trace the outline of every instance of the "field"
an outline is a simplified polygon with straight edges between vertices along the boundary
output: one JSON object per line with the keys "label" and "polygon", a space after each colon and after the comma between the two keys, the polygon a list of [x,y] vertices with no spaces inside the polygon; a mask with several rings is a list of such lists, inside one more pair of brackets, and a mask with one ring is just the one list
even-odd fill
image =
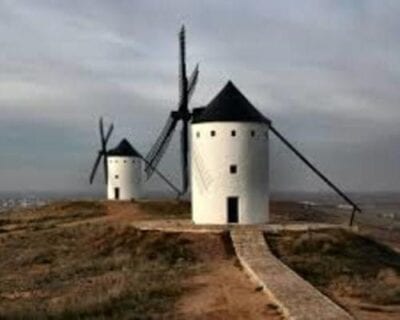
{"label": "field", "polygon": [[189,210],[188,204],[175,202],[119,203],[78,201],[54,203],[41,208],[18,210],[0,215],[0,319],[208,319],[282,319],[275,307],[263,293],[258,291],[241,270],[235,257],[227,234],[188,234],[141,231],[130,226],[130,222],[143,219],[178,218],[187,217]]}
{"label": "field", "polygon": [[267,234],[266,239],[274,253],[286,264],[311,283],[355,315],[359,319],[398,319],[400,315],[400,255],[388,247],[368,237],[341,230],[331,230],[322,232],[285,232],[278,234]]}

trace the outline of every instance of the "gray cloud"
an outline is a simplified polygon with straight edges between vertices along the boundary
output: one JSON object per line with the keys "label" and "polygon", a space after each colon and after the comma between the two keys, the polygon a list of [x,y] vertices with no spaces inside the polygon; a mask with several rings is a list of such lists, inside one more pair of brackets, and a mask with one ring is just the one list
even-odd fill
{"label": "gray cloud", "polygon": [[[334,180],[348,190],[400,190],[399,156],[400,131],[399,127],[400,41],[400,4],[396,1],[353,0],[349,1],[278,1],[101,1],[0,1],[0,107],[2,111],[0,119],[0,190],[19,189],[39,189],[82,190],[87,188],[86,175],[98,144],[97,119],[101,114],[118,126],[112,144],[127,135],[143,153],[148,150],[171,107],[175,107],[178,93],[177,80],[177,31],[182,22],[186,23],[188,31],[188,57],[191,67],[199,60],[201,65],[201,78],[192,106],[204,105],[215,95],[228,79],[232,79],[257,107],[272,119],[279,128]],[[283,148],[273,141],[271,154],[273,187],[277,189],[299,189],[322,188]],[[179,178],[176,168],[177,156],[175,143],[162,164],[162,168],[175,178]]]}

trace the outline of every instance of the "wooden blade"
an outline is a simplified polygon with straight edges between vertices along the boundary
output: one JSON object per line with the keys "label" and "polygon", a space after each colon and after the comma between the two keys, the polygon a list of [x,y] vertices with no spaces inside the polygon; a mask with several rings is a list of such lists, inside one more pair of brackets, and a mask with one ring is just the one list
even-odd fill
{"label": "wooden blade", "polygon": [[101,142],[102,147],[103,145],[105,140],[104,137],[104,128],[103,119],[104,118],[100,117],[99,122],[99,127]]}
{"label": "wooden blade", "polygon": [[146,165],[151,166],[154,171],[163,181],[167,183],[168,186],[176,192],[178,197],[179,197],[181,193],[179,189],[163,174],[160,170],[152,166],[143,156],[139,154],[140,157]]}
{"label": "wooden blade", "polygon": [[171,114],[159,136],[157,140],[146,157],[148,164],[145,169],[148,180],[154,172],[154,168],[156,168],[162,157],[166,151],[170,141],[172,137],[178,121],[177,117],[173,117],[171,112]]}
{"label": "wooden blade", "polygon": [[92,184],[98,167],[102,156],[102,154],[103,153],[99,152],[94,164],[93,168],[91,172],[89,180],[90,184]]}
{"label": "wooden blade", "polygon": [[182,111],[187,111],[188,107],[188,84],[186,72],[186,63],[185,40],[185,29],[183,25],[182,27],[179,35],[180,57],[180,72],[179,79],[180,91],[180,95],[179,110]]}
{"label": "wooden blade", "polygon": [[196,85],[198,81],[199,73],[199,64],[197,64],[190,77],[188,83],[188,104],[194,92]]}
{"label": "wooden blade", "polygon": [[182,164],[181,162],[182,168],[181,166],[182,174],[182,194],[186,193],[188,189],[189,180],[188,163],[188,154],[189,150],[188,139],[188,124],[185,120],[183,123],[181,134],[181,158]]}
{"label": "wooden blade", "polygon": [[115,125],[111,124],[106,135],[105,140],[105,144],[107,144],[110,137],[113,131],[114,127],[114,126]]}
{"label": "wooden blade", "polygon": [[103,162],[104,176],[104,180],[107,185],[108,182],[108,170],[107,159],[107,155],[105,152],[103,155]]}

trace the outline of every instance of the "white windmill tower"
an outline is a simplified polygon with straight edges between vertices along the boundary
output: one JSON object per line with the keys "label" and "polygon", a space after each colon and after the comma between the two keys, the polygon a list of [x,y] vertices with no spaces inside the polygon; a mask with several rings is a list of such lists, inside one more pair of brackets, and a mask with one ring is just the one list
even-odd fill
{"label": "white windmill tower", "polygon": [[107,198],[110,200],[128,200],[139,199],[143,197],[142,162],[146,163],[173,191],[180,195],[181,191],[156,168],[155,168],[131,145],[127,139],[122,139],[118,146],[110,150],[107,150],[107,144],[113,130],[113,124],[110,125],[105,135],[104,128],[103,119],[100,117],[99,126],[101,148],[95,161],[90,177],[90,184],[92,184],[100,162],[103,160],[104,180],[107,186]]}
{"label": "white windmill tower", "polygon": [[129,200],[141,198],[142,185],[141,172],[141,165],[142,157],[132,146],[126,139],[123,139],[116,148],[107,151],[107,144],[113,130],[113,125],[111,124],[105,135],[104,128],[103,119],[100,117],[99,126],[101,144],[101,148],[99,151],[90,176],[90,182],[92,185],[97,169],[102,159],[103,161],[104,179],[107,186],[107,198],[110,200]]}
{"label": "white windmill tower", "polygon": [[142,180],[141,178],[142,168],[141,164],[142,160],[140,155],[126,139],[123,139],[116,148],[112,149],[107,152],[108,177],[107,188],[107,196],[109,200],[126,200],[139,199],[142,195]]}
{"label": "white windmill tower", "polygon": [[229,223],[250,224],[265,223],[269,221],[269,176],[268,172],[269,144],[269,130],[310,169],[353,208],[349,224],[352,225],[355,213],[362,211],[355,202],[332,182],[303,155],[273,126],[271,121],[259,112],[230,81],[206,107],[193,110],[192,116],[191,135],[192,148],[191,167],[192,202],[192,218],[195,224],[225,224]]}
{"label": "white windmill tower", "polygon": [[192,147],[191,168],[192,202],[192,218],[195,224],[225,224],[229,223],[256,224],[268,222],[269,210],[268,141],[268,133],[270,121],[259,112],[230,81],[205,108],[194,109],[191,128],[191,143]]}

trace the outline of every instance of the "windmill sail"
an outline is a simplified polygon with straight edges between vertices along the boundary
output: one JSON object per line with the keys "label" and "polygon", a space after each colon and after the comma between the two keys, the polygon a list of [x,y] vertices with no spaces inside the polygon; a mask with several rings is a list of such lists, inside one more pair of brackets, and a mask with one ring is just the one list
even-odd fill
{"label": "windmill sail", "polygon": [[97,156],[92,170],[90,176],[89,180],[90,184],[92,184],[95,176],[96,172],[101,160],[102,154],[100,151]]}
{"label": "windmill sail", "polygon": [[100,144],[101,148],[98,152],[93,168],[90,175],[89,180],[90,184],[92,184],[99,165],[102,159],[103,160],[104,180],[106,184],[108,181],[108,177],[107,154],[107,144],[112,133],[114,128],[113,124],[111,124],[107,131],[105,135],[103,119],[101,116],[99,120],[99,124]]}
{"label": "windmill sail", "polygon": [[182,182],[182,192],[184,193],[187,191],[189,182],[188,175],[188,154],[189,150],[188,139],[188,123],[184,121],[181,133],[181,151],[182,149],[181,158]]}
{"label": "windmill sail", "polygon": [[186,74],[186,65],[185,30],[183,25],[179,34],[179,48],[180,52],[179,71],[179,101],[177,110],[171,112],[166,124],[152,147],[146,157],[146,169],[145,169],[148,179],[151,177],[166,151],[176,128],[177,122],[182,121],[181,139],[181,152],[182,164],[181,168],[182,180],[182,193],[186,192],[189,184],[188,159],[189,146],[188,137],[188,132],[189,122],[191,118],[191,114],[189,110],[189,101],[193,94],[199,77],[199,66],[197,64],[191,75],[189,81]]}
{"label": "windmill sail", "polygon": [[188,83],[188,103],[194,92],[197,82],[199,74],[199,64],[197,64],[190,77]]}
{"label": "windmill sail", "polygon": [[171,140],[178,121],[178,119],[171,114],[167,120],[166,124],[161,132],[155,143],[151,149],[146,157],[146,167],[145,171],[148,179],[151,177],[155,170],[154,170],[157,166],[162,157],[166,151],[169,144]]}

